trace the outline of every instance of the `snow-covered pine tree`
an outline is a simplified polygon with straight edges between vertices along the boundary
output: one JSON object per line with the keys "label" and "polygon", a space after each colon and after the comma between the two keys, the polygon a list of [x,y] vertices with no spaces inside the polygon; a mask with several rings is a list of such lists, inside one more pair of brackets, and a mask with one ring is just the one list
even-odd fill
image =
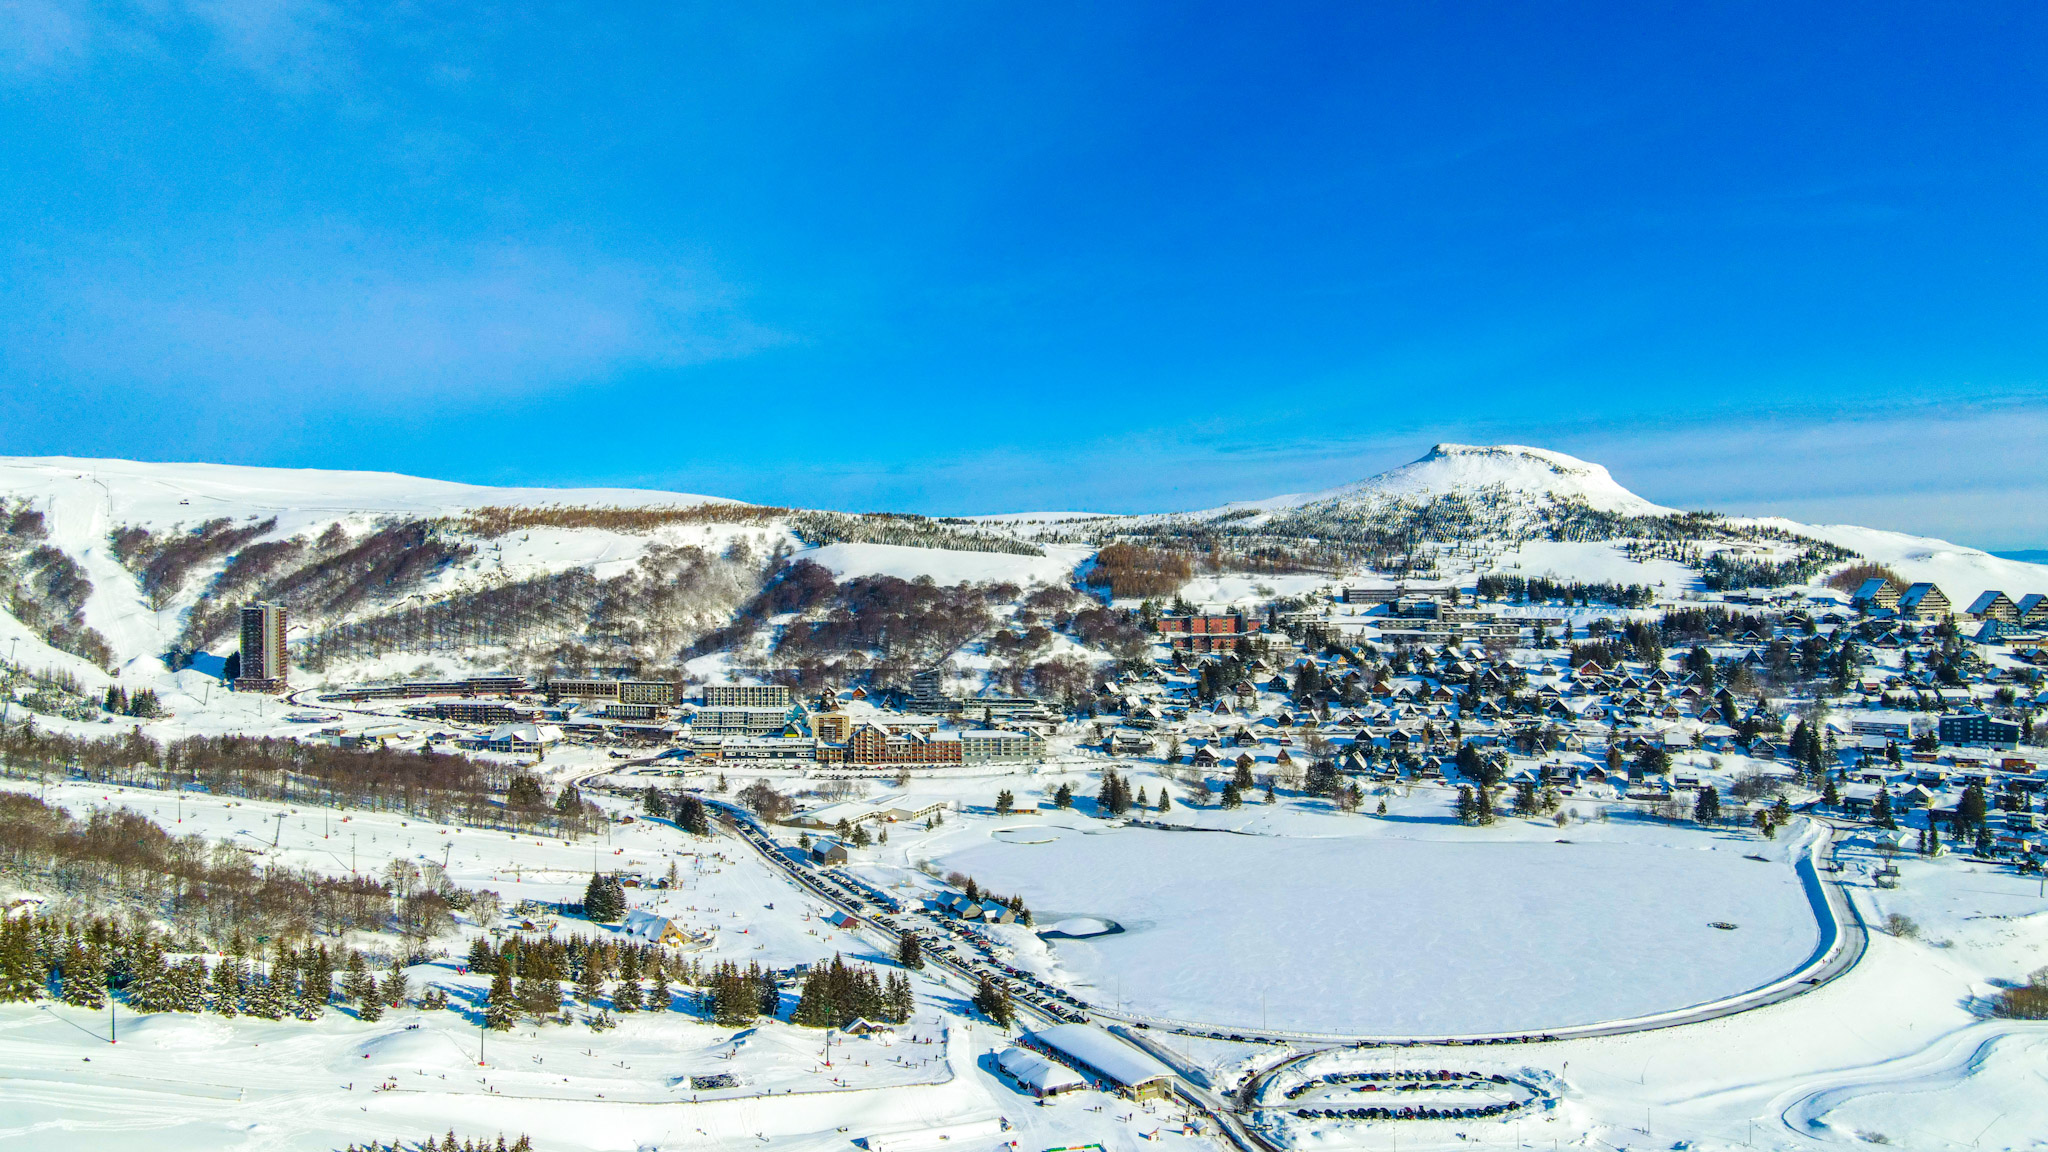
{"label": "snow-covered pine tree", "polygon": [[248,1015],[262,1019],[279,1020],[285,1016],[288,1005],[287,985],[290,978],[287,970],[273,966],[268,973],[252,972],[248,982],[246,1009]]}
{"label": "snow-covered pine tree", "polygon": [[103,955],[97,947],[84,947],[75,942],[65,952],[61,970],[61,994],[65,1003],[81,1008],[96,1009],[104,1007],[106,1002],[106,973]]}
{"label": "snow-covered pine tree", "polygon": [[198,1014],[207,1010],[207,989],[209,976],[206,962],[198,957],[190,957],[172,966],[170,970],[171,994],[175,1011]]}
{"label": "snow-covered pine tree", "polygon": [[246,976],[241,959],[231,955],[216,962],[213,967],[208,1007],[215,1013],[227,1017],[235,1017],[241,1010],[242,998],[246,985]]}
{"label": "snow-covered pine tree", "polygon": [[404,1007],[410,995],[409,981],[404,970],[402,960],[394,959],[392,966],[379,985],[376,996],[384,1006],[395,1009]]}

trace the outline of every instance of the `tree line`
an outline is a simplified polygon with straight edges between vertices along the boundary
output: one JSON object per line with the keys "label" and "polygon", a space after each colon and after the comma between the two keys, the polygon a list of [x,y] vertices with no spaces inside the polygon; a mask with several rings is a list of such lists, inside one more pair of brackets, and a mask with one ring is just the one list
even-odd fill
{"label": "tree line", "polygon": [[71,775],[98,782],[169,790],[192,789],[216,794],[285,802],[397,812],[437,822],[454,821],[473,826],[517,830],[541,829],[568,839],[597,830],[605,823],[601,809],[583,800],[570,807],[549,803],[536,787],[516,798],[508,793],[518,771],[509,766],[455,754],[387,748],[347,749],[283,738],[242,736],[192,737],[161,744],[137,729],[124,736],[89,738],[42,730],[27,721],[0,727],[0,775],[26,779]]}

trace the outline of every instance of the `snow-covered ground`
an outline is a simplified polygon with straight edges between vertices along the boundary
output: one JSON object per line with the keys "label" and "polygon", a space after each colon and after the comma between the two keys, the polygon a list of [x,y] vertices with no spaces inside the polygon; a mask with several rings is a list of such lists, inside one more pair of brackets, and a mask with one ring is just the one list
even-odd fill
{"label": "snow-covered ground", "polygon": [[1043,557],[987,552],[967,552],[871,543],[842,542],[800,552],[798,557],[812,559],[843,579],[883,575],[909,580],[928,577],[943,587],[960,583],[1009,582],[1022,586],[1066,583],[1074,569],[1092,553],[1092,549],[1074,546],[1049,545]]}
{"label": "snow-covered ground", "polygon": [[[827,1058],[823,1033],[769,1020],[735,1034],[683,1012],[623,1014],[615,1030],[523,1024],[510,1033],[482,1034],[476,1006],[489,980],[461,970],[461,947],[444,941],[452,955],[407,969],[415,992],[438,986],[452,998],[448,1011],[399,1010],[369,1024],[336,1007],[316,1023],[122,1012],[110,1045],[108,1015],[51,1003],[0,1005],[0,1144],[10,1149],[336,1149],[377,1139],[417,1140],[452,1129],[464,1137],[527,1134],[546,1149],[719,1149],[743,1143],[778,1149],[846,1149],[852,1139],[960,1140],[984,1148],[1015,1137],[1042,1147],[1092,1143],[1130,1151],[1142,1146],[1207,1147],[1181,1133],[1182,1110],[1162,1102],[1138,1107],[1085,1091],[1040,1108],[995,1071],[994,1057],[1013,1037],[968,1013],[964,994],[929,970],[915,978],[919,1014],[890,1037],[836,1039]],[[732,838],[690,839],[665,824],[636,821],[590,843],[475,830],[400,817],[64,782],[48,786],[48,799],[82,815],[94,806],[124,806],[151,815],[176,832],[227,841],[267,862],[340,874],[375,871],[391,859],[443,862],[456,884],[499,891],[509,909],[522,900],[577,900],[593,867],[659,876],[676,863],[681,883],[674,890],[628,889],[629,901],[713,933],[714,944],[694,957],[780,967],[842,954],[852,961],[886,961],[869,942],[823,923],[823,908]],[[614,931],[575,919],[535,918],[537,929],[572,935]],[[698,1091],[689,1077],[734,1074],[738,1088]]]}

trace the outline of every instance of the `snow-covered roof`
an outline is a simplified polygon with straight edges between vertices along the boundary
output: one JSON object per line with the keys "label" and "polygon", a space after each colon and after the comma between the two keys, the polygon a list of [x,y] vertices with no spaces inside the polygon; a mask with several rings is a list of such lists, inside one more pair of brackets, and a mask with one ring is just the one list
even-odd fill
{"label": "snow-covered roof", "polygon": [[1037,1053],[1013,1046],[999,1054],[997,1060],[999,1067],[1019,1083],[1042,1094],[1046,1094],[1085,1086],[1085,1080],[1077,1074]]}
{"label": "snow-covered roof", "polygon": [[1175,1073],[1163,1063],[1098,1027],[1082,1023],[1067,1023],[1033,1033],[1030,1038],[1036,1043],[1097,1071],[1127,1088],[1160,1079],[1171,1079]]}

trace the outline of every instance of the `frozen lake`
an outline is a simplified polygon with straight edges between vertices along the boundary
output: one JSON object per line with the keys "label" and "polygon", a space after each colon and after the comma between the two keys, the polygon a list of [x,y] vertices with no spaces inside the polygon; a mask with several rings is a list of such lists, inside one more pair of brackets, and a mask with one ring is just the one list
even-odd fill
{"label": "frozen lake", "polygon": [[1592,841],[1504,840],[1476,831],[1413,839],[1392,835],[1301,838],[1127,829],[1061,836],[1045,844],[1014,832],[950,852],[943,861],[998,892],[1020,892],[1032,908],[1113,919],[1124,931],[1091,939],[1049,941],[1051,972],[1097,999],[1155,1015],[1208,1022],[1311,1030],[1367,1034],[1431,1034],[1553,1027],[1652,1013],[1717,999],[1769,982],[1798,966],[1817,945],[1818,929],[1784,845],[1663,827],[1601,826]]}

